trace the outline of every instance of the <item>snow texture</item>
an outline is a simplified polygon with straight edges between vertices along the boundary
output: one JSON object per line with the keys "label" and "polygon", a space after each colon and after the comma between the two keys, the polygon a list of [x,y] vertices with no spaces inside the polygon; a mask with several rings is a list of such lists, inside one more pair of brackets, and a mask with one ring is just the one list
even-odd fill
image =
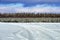
{"label": "snow texture", "polygon": [[0,40],[60,40],[60,23],[0,23]]}

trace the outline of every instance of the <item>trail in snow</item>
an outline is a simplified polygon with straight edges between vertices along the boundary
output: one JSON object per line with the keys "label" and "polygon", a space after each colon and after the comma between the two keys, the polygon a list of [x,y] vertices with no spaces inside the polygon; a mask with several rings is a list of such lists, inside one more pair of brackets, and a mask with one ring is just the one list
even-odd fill
{"label": "trail in snow", "polygon": [[54,24],[50,23],[0,23],[0,40],[60,40],[60,23],[52,23]]}

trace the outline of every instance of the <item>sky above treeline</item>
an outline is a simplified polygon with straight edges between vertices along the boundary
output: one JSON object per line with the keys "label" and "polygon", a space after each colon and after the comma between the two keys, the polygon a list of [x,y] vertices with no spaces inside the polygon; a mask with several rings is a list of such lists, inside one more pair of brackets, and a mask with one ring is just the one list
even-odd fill
{"label": "sky above treeline", "polygon": [[33,13],[32,12],[36,13],[40,12],[38,13],[47,13],[45,12],[50,13],[60,13],[60,0],[0,0],[0,12],[3,13],[18,13],[25,12],[29,12]]}

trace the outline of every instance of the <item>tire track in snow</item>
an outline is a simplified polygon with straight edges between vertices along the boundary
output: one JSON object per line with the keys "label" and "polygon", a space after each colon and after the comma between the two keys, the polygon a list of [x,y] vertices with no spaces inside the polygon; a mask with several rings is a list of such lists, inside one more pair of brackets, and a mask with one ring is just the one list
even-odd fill
{"label": "tire track in snow", "polygon": [[[9,39],[7,40],[60,40],[60,33],[50,29],[49,28],[38,25],[28,24],[23,25],[25,24],[21,25],[20,25],[21,26],[17,28],[21,28],[19,29],[20,30],[16,29],[17,31],[12,32],[12,36],[13,35],[10,39],[8,36]],[[19,26],[19,25],[18,25],[15,27]],[[13,27],[13,29],[14,29],[14,28]],[[15,39],[12,39],[13,38]]]}

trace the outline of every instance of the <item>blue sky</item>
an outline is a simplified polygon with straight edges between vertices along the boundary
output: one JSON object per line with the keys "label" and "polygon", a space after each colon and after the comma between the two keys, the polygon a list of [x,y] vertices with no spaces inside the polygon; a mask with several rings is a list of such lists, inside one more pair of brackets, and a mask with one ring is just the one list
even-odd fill
{"label": "blue sky", "polygon": [[51,13],[49,12],[56,13],[54,12],[59,13],[60,13],[60,0],[0,0],[0,12],[3,13],[9,13],[10,11],[10,13],[23,12],[48,12]]}

